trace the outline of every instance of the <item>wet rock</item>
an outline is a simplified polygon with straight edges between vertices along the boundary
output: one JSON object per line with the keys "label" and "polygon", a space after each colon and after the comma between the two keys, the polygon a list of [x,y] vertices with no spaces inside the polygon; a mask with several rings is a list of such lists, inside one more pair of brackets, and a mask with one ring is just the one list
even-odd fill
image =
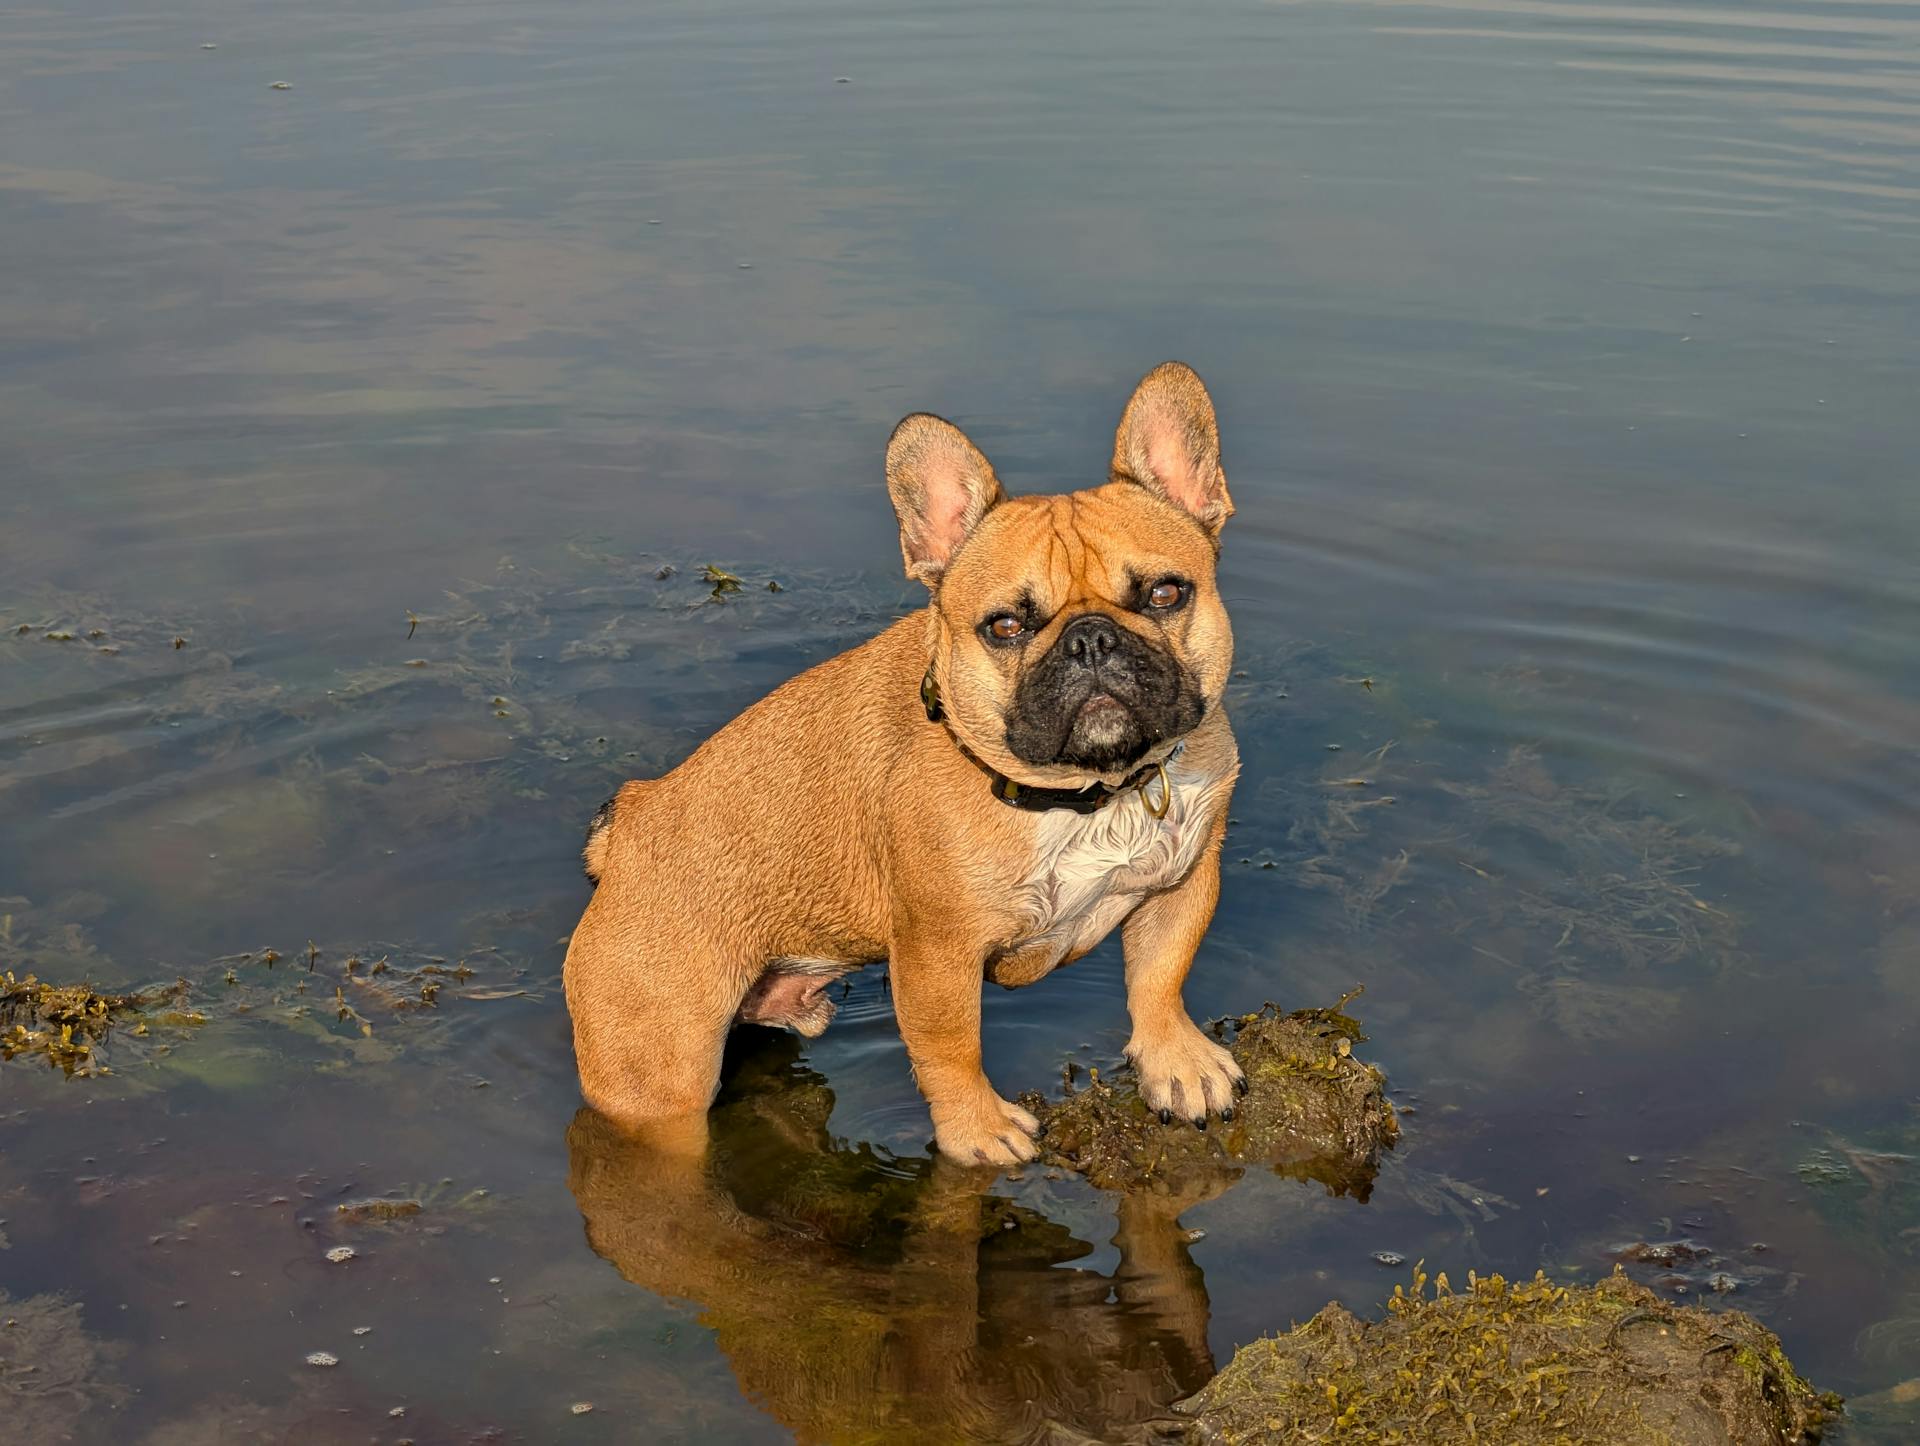
{"label": "wet rock", "polygon": [[1286,1335],[1247,1344],[1206,1388],[1175,1408],[1191,1418],[1186,1439],[1197,1444],[1337,1439],[1350,1443],[1498,1441],[1504,1443],[1666,1441],[1694,1446],[1814,1442],[1841,1407],[1838,1397],[1817,1392],[1792,1369],[1776,1337],[1746,1315],[1670,1305],[1619,1272],[1591,1287],[1556,1287],[1541,1274],[1525,1284],[1470,1277],[1467,1290],[1454,1294],[1441,1275],[1430,1297],[1417,1267],[1412,1293],[1398,1287],[1384,1320],[1366,1324],[1335,1303]]}
{"label": "wet rock", "polygon": [[1638,1242],[1617,1248],[1615,1258],[1620,1261],[1672,1268],[1711,1258],[1713,1253],[1709,1248],[1686,1239],[1659,1242]]}
{"label": "wet rock", "polygon": [[1247,1076],[1247,1093],[1235,1102],[1235,1118],[1200,1131],[1184,1120],[1165,1125],[1140,1097],[1130,1071],[1075,1088],[1076,1068],[1068,1066],[1065,1097],[1053,1102],[1032,1091],[1019,1099],[1044,1125],[1042,1163],[1081,1172],[1096,1186],[1119,1190],[1181,1188],[1238,1177],[1248,1165],[1267,1165],[1284,1174],[1319,1180],[1335,1192],[1367,1197],[1380,1153],[1396,1142],[1399,1128],[1379,1070],[1352,1056],[1353,1046],[1366,1040],[1356,1020],[1343,1012],[1351,994],[1331,1008],[1282,1012],[1274,1005],[1215,1025]]}

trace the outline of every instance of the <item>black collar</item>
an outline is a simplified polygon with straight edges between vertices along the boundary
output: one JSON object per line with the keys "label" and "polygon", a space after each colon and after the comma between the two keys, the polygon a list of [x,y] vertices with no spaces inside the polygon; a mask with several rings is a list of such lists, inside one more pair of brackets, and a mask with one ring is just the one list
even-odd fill
{"label": "black collar", "polygon": [[[1098,780],[1079,790],[1023,785],[997,771],[971,751],[948,726],[947,733],[960,754],[988,777],[991,795],[1008,806],[1031,811],[1065,810],[1083,815],[1098,812],[1123,794],[1138,791],[1143,804],[1156,818],[1164,818],[1171,801],[1171,784],[1166,775],[1165,762],[1145,764],[1115,787]],[[945,714],[937,681],[931,664],[921,682],[921,699],[929,722],[945,722]],[[1156,801],[1150,794],[1148,784],[1157,777],[1160,795]],[[1178,745],[1167,762],[1181,750]]]}

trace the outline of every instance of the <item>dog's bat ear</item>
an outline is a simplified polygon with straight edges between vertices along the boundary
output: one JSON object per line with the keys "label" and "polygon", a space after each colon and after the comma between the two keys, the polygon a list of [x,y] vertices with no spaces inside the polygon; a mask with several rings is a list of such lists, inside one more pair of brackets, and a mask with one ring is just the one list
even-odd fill
{"label": "dog's bat ear", "polygon": [[934,589],[955,553],[988,511],[1006,497],[990,464],[959,428],[937,416],[918,412],[903,419],[891,435],[886,454],[886,475],[889,493],[899,522],[906,573]]}
{"label": "dog's bat ear", "polygon": [[1183,363],[1168,361],[1147,374],[1135,388],[1117,428],[1110,473],[1113,480],[1134,482],[1192,515],[1215,538],[1234,509],[1221,463],[1217,422],[1211,398],[1197,374]]}

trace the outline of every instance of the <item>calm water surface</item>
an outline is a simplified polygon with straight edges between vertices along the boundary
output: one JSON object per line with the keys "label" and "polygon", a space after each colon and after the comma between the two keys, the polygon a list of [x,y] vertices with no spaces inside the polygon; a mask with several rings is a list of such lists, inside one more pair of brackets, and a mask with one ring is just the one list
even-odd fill
{"label": "calm water surface", "polygon": [[[1816,1381],[1862,1402],[1852,1440],[1909,1441],[1920,1425],[1883,1393],[1920,1375],[1920,415],[1920,4],[1897,0],[1672,5],[1476,0],[1276,4],[636,5],[590,0],[117,7],[80,1],[0,12],[0,966],[118,987],[190,981],[172,1016],[108,1042],[109,1076],[70,1079],[25,1056],[0,1069],[0,1287],[42,1370],[7,1398],[21,1440],[635,1440],[1117,1437],[1193,1389],[1241,1343],[1339,1299],[1366,1313],[1402,1278],[1375,1251],[1444,1269],[1596,1276],[1630,1243],[1689,1239],[1704,1256],[1643,1279],[1757,1313]],[[901,578],[878,462],[890,423],[920,407],[954,415],[1020,491],[1096,481],[1125,389],[1164,356],[1190,360],[1214,387],[1237,501],[1224,562],[1242,669],[1230,696],[1245,758],[1220,913],[1188,990],[1195,1013],[1327,1003],[1352,986],[1408,1128],[1365,1201],[1258,1172],[1213,1199],[1116,1203],[1040,1170],[984,1188],[941,1168],[877,971],[861,976],[823,1040],[739,1039],[707,1179],[664,1177],[576,1113],[558,966],[586,890],[574,858],[583,821],[620,778],[662,770],[766,688],[917,604]],[[988,1066],[1009,1091],[1116,1058],[1127,1029],[1116,948],[1032,989],[988,998]],[[418,1216],[363,1222],[335,1205],[382,1194],[420,1198]],[[710,561],[746,583],[718,602],[699,575]]]}

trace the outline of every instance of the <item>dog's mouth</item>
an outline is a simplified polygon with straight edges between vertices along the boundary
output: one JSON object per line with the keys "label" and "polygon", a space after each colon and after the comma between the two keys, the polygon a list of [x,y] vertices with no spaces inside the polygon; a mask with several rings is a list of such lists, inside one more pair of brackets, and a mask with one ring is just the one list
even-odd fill
{"label": "dog's mouth", "polygon": [[1056,647],[1023,675],[1008,719],[1007,740],[1010,753],[1026,763],[1102,773],[1133,767],[1154,748],[1189,733],[1205,713],[1202,698],[1178,662],[1165,650],[1126,632],[1108,654],[1091,666]]}

